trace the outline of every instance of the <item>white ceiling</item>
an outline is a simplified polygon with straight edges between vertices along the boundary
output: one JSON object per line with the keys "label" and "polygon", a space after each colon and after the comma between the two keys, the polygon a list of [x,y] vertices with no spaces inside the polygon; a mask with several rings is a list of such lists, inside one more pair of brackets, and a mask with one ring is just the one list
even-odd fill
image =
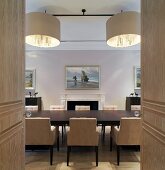
{"label": "white ceiling", "polygon": [[[110,50],[115,49],[108,46],[105,41],[106,37],[106,22],[109,17],[105,16],[106,17],[100,16],[102,17],[57,17],[60,21],[61,27],[61,41],[64,41],[57,47],[50,49],[53,50]],[[39,11],[40,12],[44,12],[45,10],[50,14],[82,14],[81,10],[86,8],[86,14],[115,14],[120,12],[121,10],[126,11],[140,11],[140,0],[26,0],[26,13]],[[25,48],[28,50],[37,50],[42,48],[36,48],[28,46]],[[134,47],[130,47],[127,49],[139,49],[139,45]]]}

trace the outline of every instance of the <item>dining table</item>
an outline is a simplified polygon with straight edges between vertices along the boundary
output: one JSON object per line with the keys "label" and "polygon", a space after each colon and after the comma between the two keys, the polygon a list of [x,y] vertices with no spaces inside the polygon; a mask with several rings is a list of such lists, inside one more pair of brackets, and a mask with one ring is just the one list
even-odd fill
{"label": "dining table", "polygon": [[83,111],[69,110],[42,110],[40,111],[32,111],[31,113],[31,117],[49,117],[50,119],[51,125],[58,126],[70,125],[69,124],[69,119],[72,118],[96,118],[97,120],[97,124],[100,124],[106,126],[119,126],[120,124],[120,119],[123,117],[134,117],[134,111],[118,110],[87,110]]}

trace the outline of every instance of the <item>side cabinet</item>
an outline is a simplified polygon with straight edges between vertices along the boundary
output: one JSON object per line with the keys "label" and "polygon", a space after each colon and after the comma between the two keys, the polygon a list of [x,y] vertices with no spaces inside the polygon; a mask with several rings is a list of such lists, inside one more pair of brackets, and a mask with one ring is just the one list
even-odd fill
{"label": "side cabinet", "polygon": [[142,98],[138,97],[126,97],[126,110],[131,110],[131,105],[140,105],[141,104],[140,99]]}
{"label": "side cabinet", "polygon": [[40,111],[42,107],[41,102],[41,97],[26,97],[25,100],[25,104],[26,106],[33,105],[31,106],[38,105],[38,110]]}

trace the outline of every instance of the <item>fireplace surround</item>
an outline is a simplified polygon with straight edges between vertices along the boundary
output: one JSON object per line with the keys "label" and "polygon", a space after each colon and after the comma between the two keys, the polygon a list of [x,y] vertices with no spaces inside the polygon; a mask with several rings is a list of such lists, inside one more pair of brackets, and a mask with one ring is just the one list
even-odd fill
{"label": "fireplace surround", "polygon": [[73,110],[75,109],[75,105],[90,105],[90,109],[93,110],[102,110],[103,107],[105,102],[105,95],[100,93],[91,93],[93,94],[87,93],[66,93],[61,95],[61,104],[64,105],[66,110]]}
{"label": "fireplace surround", "polygon": [[67,110],[75,110],[75,106],[78,105],[90,106],[90,110],[98,110],[98,101],[67,101]]}

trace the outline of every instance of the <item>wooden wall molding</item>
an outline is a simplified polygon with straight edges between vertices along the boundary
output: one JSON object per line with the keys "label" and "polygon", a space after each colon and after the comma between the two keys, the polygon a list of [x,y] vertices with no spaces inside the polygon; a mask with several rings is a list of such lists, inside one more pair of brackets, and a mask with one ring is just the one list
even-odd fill
{"label": "wooden wall molding", "polygon": [[8,111],[20,108],[22,108],[24,104],[23,103],[22,101],[14,101],[16,102],[2,104],[1,102],[0,107],[0,114],[1,114],[5,112],[9,112]]}
{"label": "wooden wall molding", "polygon": [[147,123],[151,126],[155,128],[157,130],[163,133],[165,133],[165,112],[164,112],[157,110],[152,109],[143,107],[143,120],[147,125]]}
{"label": "wooden wall molding", "polygon": [[165,9],[164,11],[165,4],[165,0],[154,1],[156,0],[141,0],[141,68],[142,88],[141,86],[142,94],[141,92],[142,98],[142,139],[141,166],[141,170],[164,170],[165,164],[165,103],[165,56],[165,36],[164,32],[165,28]]}
{"label": "wooden wall molding", "polygon": [[164,112],[165,110],[165,102],[158,102],[150,100],[144,99],[143,100],[143,104],[144,106],[153,107],[153,106],[158,108],[159,109],[163,109]]}
{"label": "wooden wall molding", "polygon": [[25,51],[24,47],[25,45],[25,36],[24,32],[25,26],[25,0],[2,0],[0,3],[0,91],[1,89],[0,96],[0,170],[21,170],[25,169],[24,136],[24,95],[25,85],[24,81],[25,73],[25,59],[24,55]]}
{"label": "wooden wall molding", "polygon": [[2,106],[0,108],[0,134],[5,131],[9,129],[15,125],[21,122],[22,120],[23,122],[23,115],[24,117],[23,112],[24,108],[21,102],[19,103],[18,103],[14,105],[14,104],[7,106],[8,105]]}
{"label": "wooden wall molding", "polygon": [[18,133],[17,130],[22,131],[22,130],[24,127],[23,123],[21,122],[11,128],[7,131],[3,133],[0,137],[0,144],[5,143],[5,141],[12,137],[13,136],[14,136]]}
{"label": "wooden wall molding", "polygon": [[165,147],[165,135],[159,131],[153,128],[151,128],[153,127],[148,124],[143,123],[143,125],[142,125],[145,132],[146,133],[150,133],[148,134],[152,135],[153,139],[154,137],[156,141],[157,140],[163,144]]}
{"label": "wooden wall molding", "polygon": [[160,140],[147,131],[143,131],[143,140],[145,141],[144,146],[143,148],[142,146],[142,170],[164,170],[164,164],[165,166],[164,159],[165,147],[161,140]]}
{"label": "wooden wall molding", "polygon": [[23,123],[21,123],[12,128],[8,131],[7,131],[2,135],[0,137],[0,169],[7,170],[23,170],[24,168],[24,160],[25,162],[24,153],[24,147],[21,146],[24,146],[24,132]]}
{"label": "wooden wall molding", "polygon": [[15,101],[6,102],[2,103],[1,101],[0,105],[0,109],[2,107],[8,106],[12,105],[10,106],[21,103],[23,104],[22,100],[17,100]]}

